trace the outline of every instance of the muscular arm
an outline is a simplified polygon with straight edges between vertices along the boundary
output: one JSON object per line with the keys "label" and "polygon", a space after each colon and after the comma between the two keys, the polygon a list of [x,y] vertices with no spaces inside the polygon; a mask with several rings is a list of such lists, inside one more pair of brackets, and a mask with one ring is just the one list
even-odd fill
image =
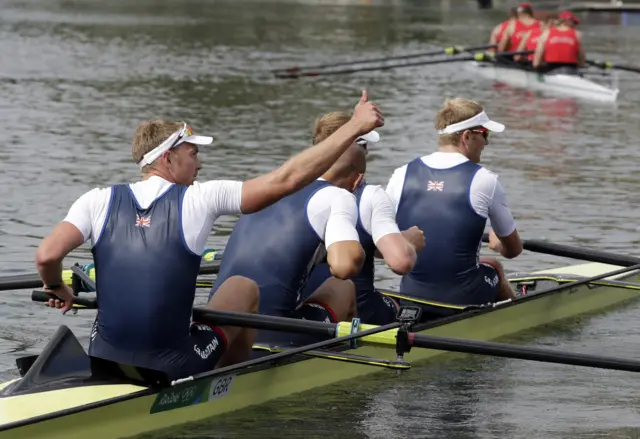
{"label": "muscular arm", "polygon": [[62,261],[70,252],[84,243],[84,238],[82,234],[73,224],[66,222],[60,222],[53,230],[41,243],[36,252],[36,261],[37,269],[44,284],[49,285],[59,284],[62,280]]}
{"label": "muscular arm", "polygon": [[360,208],[361,221],[366,231],[371,234],[379,254],[383,257],[385,262],[393,272],[399,275],[404,275],[411,271],[416,262],[416,250],[413,244],[407,240],[406,235],[400,233],[395,220],[395,207],[392,201],[385,191],[380,186],[367,186],[362,196]]}
{"label": "muscular arm", "polygon": [[520,254],[523,249],[521,240],[517,231],[515,222],[507,204],[505,192],[497,178],[492,202],[489,208],[489,217],[493,231],[492,231],[499,240],[492,246],[492,250],[499,252],[504,257],[510,259],[514,258]]}
{"label": "muscular arm", "polygon": [[510,48],[508,46],[511,38],[515,30],[515,22],[510,22],[507,26],[507,27],[503,35],[502,39],[498,45],[498,52],[505,52],[505,51]]}
{"label": "muscular arm", "polygon": [[586,57],[583,44],[582,43],[582,36],[581,32],[577,31],[576,32],[576,36],[578,43],[578,64],[580,68],[584,68],[586,64]]}
{"label": "muscular arm", "polygon": [[497,38],[500,31],[501,25],[499,24],[494,27],[490,35],[490,39],[488,44],[493,45],[495,45],[497,42]]}
{"label": "muscular arm", "polygon": [[533,63],[533,67],[536,68],[540,66],[542,62],[544,54],[544,49],[546,41],[549,33],[548,30],[542,33],[538,41],[534,54]]}
{"label": "muscular arm", "polygon": [[[527,31],[524,35],[520,43],[516,49],[516,51],[524,51],[528,42],[528,38],[529,39],[531,35],[531,31]],[[520,57],[520,55],[518,55],[517,54],[516,59]]]}
{"label": "muscular arm", "polygon": [[327,261],[333,276],[340,279],[348,279],[358,274],[361,270],[365,255],[360,243],[356,225],[358,216],[356,200],[353,194],[345,190],[333,186],[324,188],[314,194],[307,206],[307,212],[310,224],[324,243],[327,251]]}
{"label": "muscular arm", "polygon": [[367,102],[367,94],[363,91],[363,96],[355,111],[351,120],[322,142],[303,151],[290,159],[279,168],[269,173],[245,182],[242,188],[242,199],[241,208],[243,213],[250,213],[258,211],[272,204],[285,196],[297,191],[309,184],[327,171],[333,164],[359,136],[367,133],[376,127],[383,125],[384,121],[380,112],[371,102]]}
{"label": "muscular arm", "polygon": [[65,220],[55,226],[51,233],[43,240],[36,251],[35,260],[38,271],[42,280],[45,285],[52,285],[61,283],[62,275],[62,261],[70,252],[84,243],[92,233],[92,200],[103,198],[107,194],[103,191],[93,190],[80,197],[71,207]]}

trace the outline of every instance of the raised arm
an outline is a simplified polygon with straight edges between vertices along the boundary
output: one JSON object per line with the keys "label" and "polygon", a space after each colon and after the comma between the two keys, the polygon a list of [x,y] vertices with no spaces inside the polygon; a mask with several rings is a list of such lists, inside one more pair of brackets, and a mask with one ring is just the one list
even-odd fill
{"label": "raised arm", "polygon": [[282,198],[301,189],[325,173],[357,138],[384,124],[384,119],[381,112],[376,105],[369,101],[366,90],[363,90],[362,96],[350,121],[341,127],[328,138],[318,144],[308,148],[287,161],[279,168],[269,173],[248,181],[244,182],[242,189],[242,201],[241,208],[243,213],[250,213],[258,211],[272,204]]}

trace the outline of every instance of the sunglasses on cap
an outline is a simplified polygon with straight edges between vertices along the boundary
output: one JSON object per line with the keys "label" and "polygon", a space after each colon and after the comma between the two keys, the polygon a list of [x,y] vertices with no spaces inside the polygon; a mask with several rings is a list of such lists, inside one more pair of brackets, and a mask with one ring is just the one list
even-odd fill
{"label": "sunglasses on cap", "polygon": [[485,140],[488,140],[490,135],[490,131],[486,128],[482,127],[478,127],[474,128],[470,128],[469,131],[475,132],[477,133],[481,133]]}
{"label": "sunglasses on cap", "polygon": [[183,122],[183,126],[176,138],[173,141],[169,147],[168,150],[170,150],[177,146],[181,143],[181,140],[188,136],[192,136],[194,134],[193,133],[192,129],[188,126],[186,122]]}

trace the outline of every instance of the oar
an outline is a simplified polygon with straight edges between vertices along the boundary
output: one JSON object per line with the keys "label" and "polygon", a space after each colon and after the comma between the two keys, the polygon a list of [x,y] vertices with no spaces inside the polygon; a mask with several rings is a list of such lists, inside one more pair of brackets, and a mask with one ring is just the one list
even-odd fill
{"label": "oar", "polygon": [[[522,240],[524,250],[540,253],[582,260],[626,267],[628,266],[640,264],[640,258],[636,257],[594,250],[571,246],[556,244],[540,240]],[[485,233],[482,238],[483,242],[488,242],[488,234]]]}
{"label": "oar", "polygon": [[526,55],[532,53],[532,51],[521,51],[517,52],[505,52],[496,54],[479,52],[472,55],[462,57],[437,59],[438,60],[419,61],[408,63],[364,67],[316,72],[279,72],[274,75],[279,78],[294,79],[301,77],[313,77],[327,75],[347,74],[359,72],[381,70],[387,70],[396,68],[418,66],[455,62],[468,61],[494,61],[498,57],[504,57],[516,55]]}
{"label": "oar", "polygon": [[636,73],[640,73],[640,67],[632,66],[628,65],[616,64],[607,61],[591,60],[586,60],[587,64],[600,68],[605,69],[614,69],[628,71]]}
{"label": "oar", "polygon": [[432,336],[420,334],[414,334],[409,339],[413,347],[425,348],[448,351],[526,360],[606,369],[636,372],[640,372],[640,361],[629,359],[602,356],[559,351],[541,348],[517,346],[501,343]]}
{"label": "oar", "polygon": [[496,47],[496,45],[483,45],[481,46],[472,46],[468,47],[454,46],[427,52],[413,53],[409,54],[383,57],[376,58],[360,59],[339,62],[304,66],[295,66],[283,68],[272,69],[271,72],[297,72],[302,70],[317,69],[322,69],[347,65],[358,64],[363,64],[388,61],[414,58],[426,56],[447,55],[454,55],[465,52],[470,52],[486,50]]}
{"label": "oar", "polygon": [[[227,373],[240,368],[256,365],[266,361],[271,361],[311,350],[323,348],[357,338],[366,343],[396,347],[397,329],[402,323],[398,322],[380,327],[369,325],[360,325],[361,332],[352,333],[353,327],[351,323],[343,322],[335,324],[244,313],[219,311],[198,307],[193,312],[195,319],[203,323],[246,327],[259,329],[301,333],[320,336],[335,337],[329,340],[289,350],[270,356],[186,378],[189,380]],[[640,372],[640,362],[635,360],[556,351],[547,349],[516,346],[502,343],[488,342],[440,337],[412,333],[407,337],[411,346],[449,351],[555,363],[627,371]],[[640,269],[640,264],[581,280],[572,284],[559,286],[547,292],[564,289],[630,271]],[[33,291],[32,300],[48,300],[50,296],[42,292]],[[95,305],[95,299],[80,298],[77,303],[83,306],[91,307]]]}
{"label": "oar", "polygon": [[[0,291],[41,288],[43,284],[38,274],[25,274],[23,275],[13,275],[0,278]],[[217,254],[209,256],[202,262],[199,273],[200,275],[213,274],[217,274],[219,271],[221,261],[220,260],[222,253],[217,253]],[[70,286],[72,282],[72,273],[71,269],[63,270],[63,281]],[[90,278],[95,280],[95,269],[91,268],[88,274]]]}

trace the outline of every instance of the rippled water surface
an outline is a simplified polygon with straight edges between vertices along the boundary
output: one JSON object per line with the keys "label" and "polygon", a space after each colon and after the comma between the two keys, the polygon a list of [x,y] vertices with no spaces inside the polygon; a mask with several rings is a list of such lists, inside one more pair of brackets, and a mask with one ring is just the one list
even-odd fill
{"label": "rippled water surface", "polygon": [[[203,151],[201,179],[250,177],[273,168],[310,143],[312,121],[323,112],[352,107],[365,87],[387,115],[381,141],[370,154],[368,181],[385,185],[394,168],[435,149],[433,117],[445,98],[463,95],[482,102],[491,116],[507,125],[507,131],[493,139],[483,158],[486,166],[500,174],[522,236],[637,255],[638,157],[640,85],[633,73],[620,73],[620,98],[614,105],[523,91],[483,79],[465,64],[458,63],[286,81],[273,78],[270,68],[430,50],[454,44],[477,45],[484,43],[492,26],[503,18],[501,10],[478,12],[473,2],[430,3],[407,1],[304,1],[52,0],[0,1],[0,127],[5,135],[0,147],[0,275],[34,272],[33,254],[41,238],[56,224],[79,195],[95,187],[135,179],[138,171],[130,156],[130,139],[138,121],[158,117],[188,120],[197,131],[214,134],[216,145]],[[637,376],[627,373],[479,357],[430,364],[395,379],[376,376],[357,382],[314,391],[310,397],[292,397],[216,420],[157,434],[151,437],[274,438],[278,437],[547,438],[640,437]],[[512,341],[571,350],[639,358],[638,305],[520,335]],[[92,313],[63,317],[29,302],[29,291],[0,293],[0,378],[14,377],[13,362],[17,356],[38,352],[59,323],[69,325],[86,344]],[[640,61],[640,20],[632,16],[590,16],[581,25],[589,57],[628,63]],[[527,253],[506,265],[511,270],[533,270],[565,264],[569,261]],[[209,246],[222,249],[235,217],[221,218]],[[380,285],[395,286],[398,280],[381,267]],[[68,263],[90,260],[86,247],[70,255]]]}

